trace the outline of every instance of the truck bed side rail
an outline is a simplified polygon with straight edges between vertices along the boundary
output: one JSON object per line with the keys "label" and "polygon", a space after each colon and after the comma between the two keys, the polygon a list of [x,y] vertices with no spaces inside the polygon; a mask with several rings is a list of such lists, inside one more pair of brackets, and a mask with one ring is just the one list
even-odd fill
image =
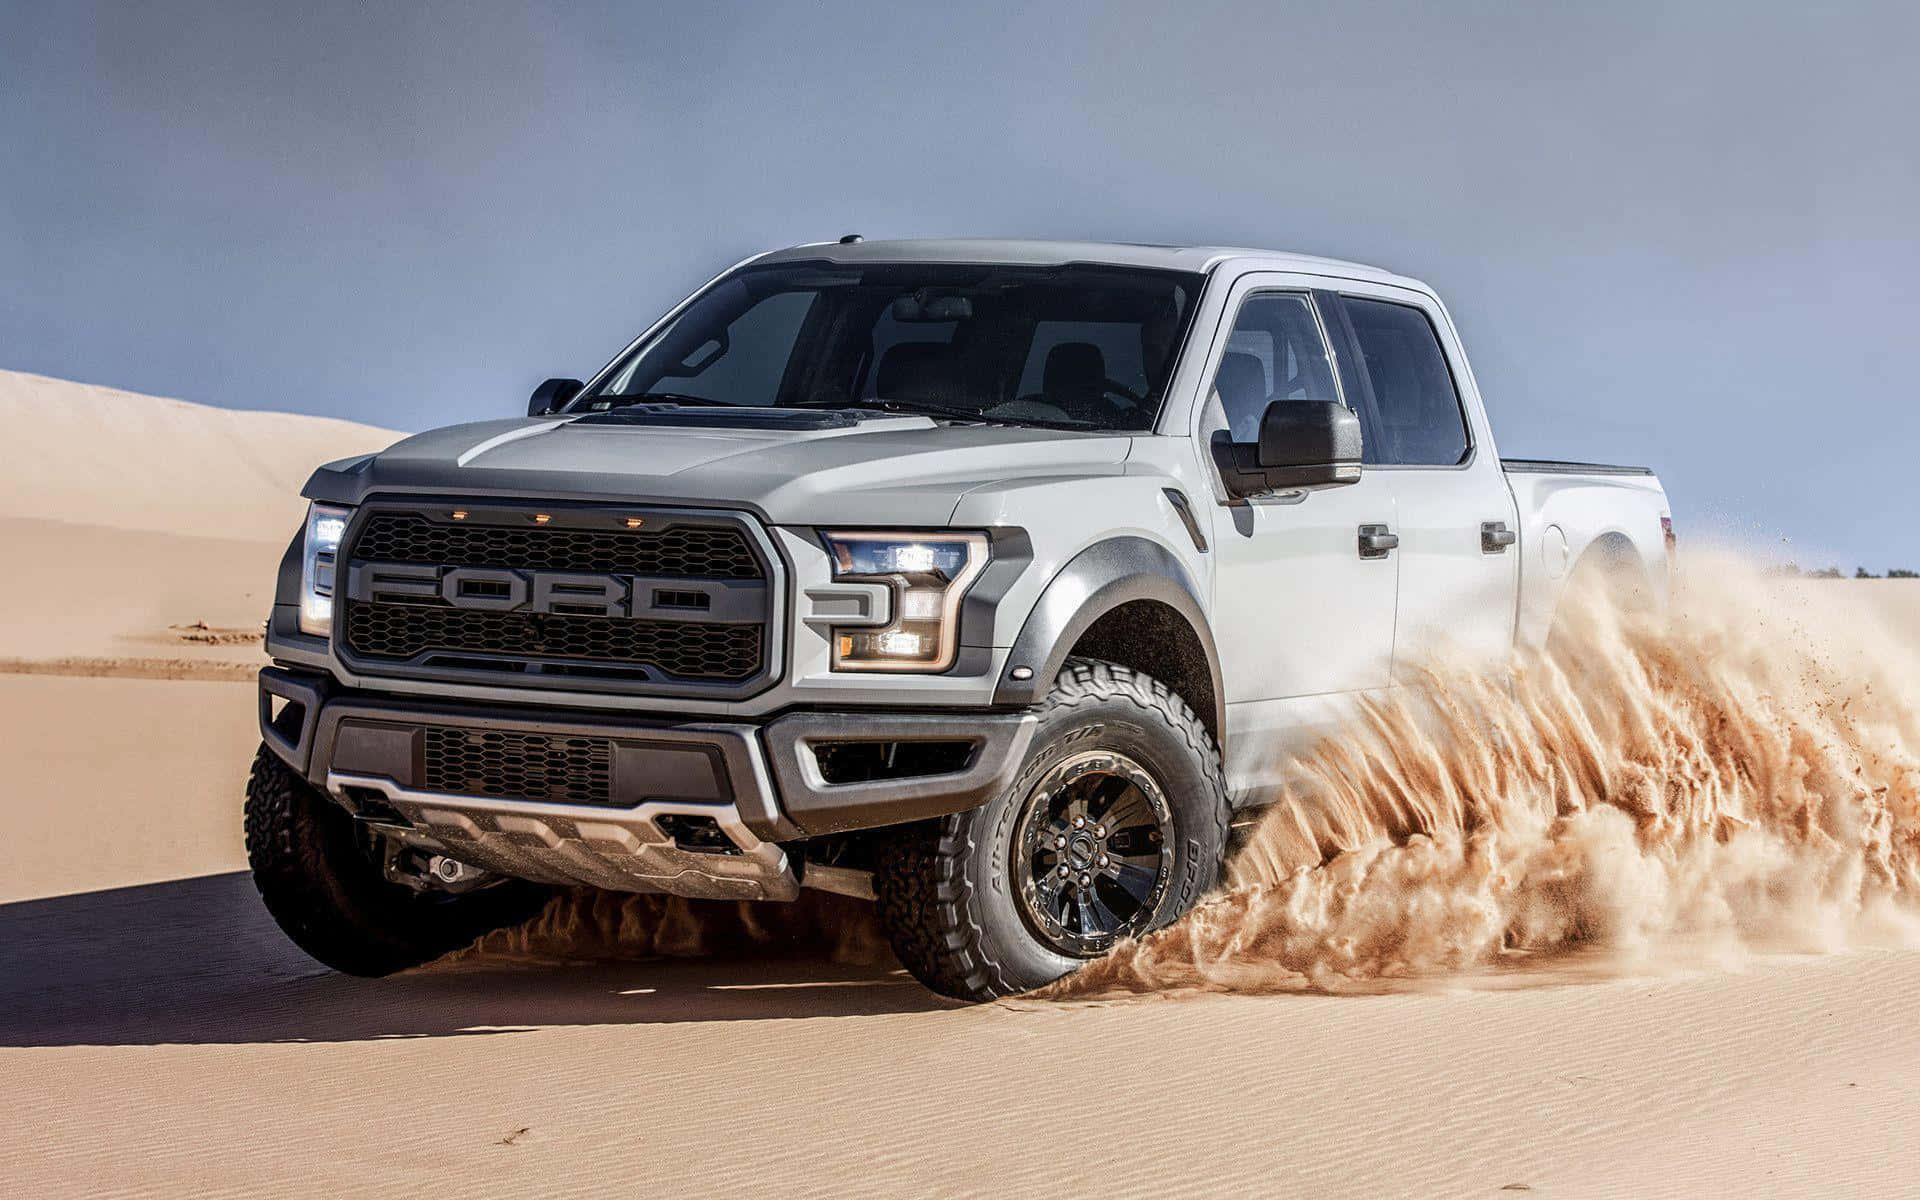
{"label": "truck bed side rail", "polygon": [[1574,462],[1570,461],[1502,458],[1502,468],[1509,473],[1532,474],[1582,474],[1640,476],[1650,476],[1655,473],[1651,468],[1636,466]]}

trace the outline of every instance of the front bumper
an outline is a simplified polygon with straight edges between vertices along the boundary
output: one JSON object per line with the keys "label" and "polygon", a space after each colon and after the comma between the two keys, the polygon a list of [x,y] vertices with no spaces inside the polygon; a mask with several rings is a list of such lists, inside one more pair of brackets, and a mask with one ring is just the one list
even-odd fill
{"label": "front bumper", "polygon": [[[887,826],[976,808],[1011,784],[1033,735],[1036,718],[1027,712],[948,714],[882,712],[794,713],[763,723],[658,719],[583,712],[540,712],[340,690],[327,676],[267,667],[260,675],[260,723],[266,746],[360,819],[409,844],[502,874],[550,883],[723,899],[793,899],[805,871],[784,844],[816,836]],[[857,743],[940,746],[949,754],[936,772],[849,780],[824,767],[821,748]],[[535,751],[498,770],[476,751],[473,761],[451,770],[435,756],[503,739]],[[594,790],[591,804],[541,780],[518,795],[526,780],[576,756]]]}

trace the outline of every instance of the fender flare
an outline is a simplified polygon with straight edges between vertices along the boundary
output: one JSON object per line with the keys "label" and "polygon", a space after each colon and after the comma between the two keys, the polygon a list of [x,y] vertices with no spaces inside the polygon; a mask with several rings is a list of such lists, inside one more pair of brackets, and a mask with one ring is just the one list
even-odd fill
{"label": "fender flare", "polygon": [[1568,596],[1584,572],[1602,571],[1637,584],[1636,591],[1663,605],[1667,599],[1656,587],[1655,576],[1631,536],[1620,530],[1607,530],[1589,540],[1572,560],[1564,575],[1554,582],[1550,605],[1538,633],[1539,645],[1549,644],[1559,628]]}
{"label": "fender flare", "polygon": [[[1193,631],[1204,653],[1212,692],[1212,728],[1224,731],[1226,714],[1218,654],[1198,591],[1186,566],[1167,548],[1144,537],[1126,536],[1104,540],[1081,551],[1056,574],[1041,593],[1005,661],[994,699],[995,704],[1025,706],[1037,703],[1049,692],[1074,644],[1098,619],[1124,604],[1145,600],[1159,602],[1174,610]],[[1029,679],[1015,679],[1012,673],[1021,667],[1032,670]]]}

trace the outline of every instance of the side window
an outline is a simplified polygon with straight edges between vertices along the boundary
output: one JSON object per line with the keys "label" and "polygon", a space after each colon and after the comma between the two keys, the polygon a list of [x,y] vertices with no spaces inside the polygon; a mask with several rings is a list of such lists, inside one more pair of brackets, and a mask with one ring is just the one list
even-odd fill
{"label": "side window", "polygon": [[1261,419],[1269,403],[1284,400],[1341,401],[1318,320],[1306,295],[1295,293],[1256,293],[1243,301],[1213,385],[1234,442],[1257,441]]}
{"label": "side window", "polygon": [[1377,459],[1381,464],[1451,466],[1464,461],[1470,447],[1465,419],[1442,348],[1427,314],[1413,306],[1353,297],[1342,297],[1372,389],[1376,421],[1368,436],[1377,444]]}

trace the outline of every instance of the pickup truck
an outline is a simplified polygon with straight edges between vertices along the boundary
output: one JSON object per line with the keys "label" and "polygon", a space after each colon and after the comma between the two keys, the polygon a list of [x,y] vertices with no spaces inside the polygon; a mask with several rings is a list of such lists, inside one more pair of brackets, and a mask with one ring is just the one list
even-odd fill
{"label": "pickup truck", "polygon": [[871,897],[901,963],[934,990],[975,1000],[1032,989],[1177,916],[1219,883],[1234,821],[1276,794],[1286,750],[1325,732],[1439,653],[1495,661],[1547,638],[1569,579],[1598,570],[1664,600],[1672,530],[1662,485],[1645,469],[1502,459],[1449,312],[1425,284],[1361,265],[1262,250],[971,240],[868,242],[852,237],[759,255],[721,274],[643,332],[590,380],[551,379],[533,393],[527,417],[448,427],[316,471],[305,489],[311,512],[282,559],[260,681],[262,741],[247,788],[246,843],[264,905],[297,944],[336,970],[376,976],[422,963],[535,911],[556,886],[581,886],[740,901],[790,902],[806,887]]}

